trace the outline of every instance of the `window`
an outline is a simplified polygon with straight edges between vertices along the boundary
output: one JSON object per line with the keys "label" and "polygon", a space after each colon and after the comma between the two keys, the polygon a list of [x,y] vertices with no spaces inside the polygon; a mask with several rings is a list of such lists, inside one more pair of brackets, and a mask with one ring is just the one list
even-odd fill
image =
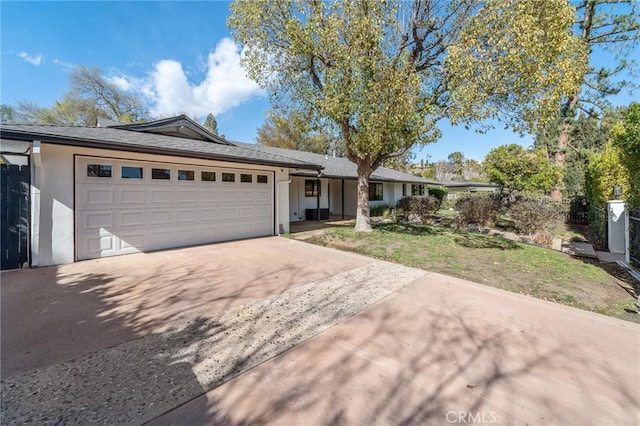
{"label": "window", "polygon": [[169,169],[162,169],[152,168],[152,179],[163,180],[170,180],[171,176],[171,170]]}
{"label": "window", "polygon": [[305,197],[319,197],[321,196],[320,189],[320,182],[317,180],[305,180]]}
{"label": "window", "polygon": [[222,181],[225,182],[235,182],[235,174],[233,173],[222,173]]}
{"label": "window", "polygon": [[121,177],[124,179],[143,179],[143,167],[122,166],[121,171]]}
{"label": "window", "polygon": [[268,176],[266,175],[257,175],[257,183],[261,183],[265,184],[268,183]]}
{"label": "window", "polygon": [[425,191],[424,185],[412,185],[412,195],[415,196],[419,196],[424,195],[424,189]]}
{"label": "window", "polygon": [[402,197],[407,196],[407,184],[402,184]]}
{"label": "window", "polygon": [[214,172],[206,171],[202,171],[201,174],[201,179],[202,181],[206,181],[215,182],[216,180],[216,173]]}
{"label": "window", "polygon": [[252,183],[252,175],[250,174],[241,174],[241,182],[246,183]]}
{"label": "window", "polygon": [[178,170],[178,180],[181,181],[194,181],[195,177],[195,172],[191,170]]}
{"label": "window", "polygon": [[109,178],[112,177],[112,166],[108,165],[88,164],[87,167],[87,177],[105,177]]}
{"label": "window", "polygon": [[370,183],[369,186],[369,201],[382,201],[383,199],[383,184],[381,183]]}

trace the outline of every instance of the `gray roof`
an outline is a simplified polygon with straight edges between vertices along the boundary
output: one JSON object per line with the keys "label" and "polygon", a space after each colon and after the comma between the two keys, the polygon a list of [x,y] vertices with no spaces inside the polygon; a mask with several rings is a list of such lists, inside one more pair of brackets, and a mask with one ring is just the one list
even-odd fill
{"label": "gray roof", "polygon": [[209,159],[248,164],[268,165],[319,171],[322,167],[315,163],[254,149],[247,145],[239,146],[229,145],[193,139],[108,127],[85,127],[41,125],[4,125],[0,125],[0,138],[26,141],[39,140],[43,142],[65,145],[117,150],[204,159]]}
{"label": "gray roof", "polygon": [[[344,157],[336,157],[301,151],[273,147],[257,144],[252,144],[237,142],[233,141],[236,145],[253,149],[266,153],[284,156],[305,162],[318,164],[323,167],[322,173],[322,177],[357,179],[357,172],[356,165]],[[376,181],[400,182],[426,184],[440,184],[439,182],[431,181],[418,176],[397,171],[382,167],[380,167],[371,175],[371,180]],[[304,174],[304,172],[295,172],[291,174]]]}
{"label": "gray roof", "polygon": [[178,116],[165,118],[143,123],[126,124],[118,123],[107,126],[122,129],[150,133],[158,133],[167,135],[187,138],[192,139],[198,139],[226,145],[233,145],[219,136],[215,135],[195,121],[183,114]]}

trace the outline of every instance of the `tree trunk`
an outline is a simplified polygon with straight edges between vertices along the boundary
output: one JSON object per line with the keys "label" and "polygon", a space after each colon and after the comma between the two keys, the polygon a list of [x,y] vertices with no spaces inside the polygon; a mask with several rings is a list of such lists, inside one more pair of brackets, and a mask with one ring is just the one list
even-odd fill
{"label": "tree trunk", "polygon": [[358,161],[357,166],[358,175],[357,198],[357,208],[355,230],[357,232],[372,232],[369,214],[369,178],[372,172],[371,166],[365,161]]}
{"label": "tree trunk", "polygon": [[[566,162],[566,148],[568,144],[569,136],[569,131],[570,127],[568,119],[565,119],[563,123],[562,129],[558,138],[557,150],[554,156],[554,161],[555,165],[564,170]],[[551,193],[551,197],[557,201],[561,201],[562,197],[561,184],[562,186],[562,177],[560,177],[556,185],[553,189]]]}

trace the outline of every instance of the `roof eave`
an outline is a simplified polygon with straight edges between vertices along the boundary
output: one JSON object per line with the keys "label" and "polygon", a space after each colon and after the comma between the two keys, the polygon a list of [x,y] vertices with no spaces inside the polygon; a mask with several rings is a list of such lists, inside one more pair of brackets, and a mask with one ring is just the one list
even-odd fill
{"label": "roof eave", "polygon": [[102,140],[98,141],[89,139],[65,137],[34,132],[23,132],[14,130],[0,129],[0,138],[6,138],[27,141],[38,140],[45,142],[69,146],[84,147],[86,148],[119,150],[129,152],[163,155],[168,155],[178,157],[224,161],[245,164],[254,164],[280,167],[316,170],[322,170],[322,166],[314,164],[300,163],[293,163],[262,159],[251,159],[244,157],[238,157],[226,155],[191,151],[178,151],[168,148],[140,146],[123,143]]}

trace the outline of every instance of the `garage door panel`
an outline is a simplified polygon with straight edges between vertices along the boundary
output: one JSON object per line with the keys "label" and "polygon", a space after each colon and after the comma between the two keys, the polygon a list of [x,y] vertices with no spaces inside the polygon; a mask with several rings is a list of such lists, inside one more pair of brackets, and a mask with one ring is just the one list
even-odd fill
{"label": "garage door panel", "polygon": [[143,233],[137,234],[124,234],[120,235],[120,247],[119,245],[120,250],[137,250],[137,247],[144,246],[145,242],[145,237]]}
{"label": "garage door panel", "polygon": [[231,221],[235,219],[238,215],[237,214],[237,209],[235,208],[222,208],[218,209],[218,219],[222,221]]}
{"label": "garage door panel", "polygon": [[217,200],[217,191],[205,190],[201,191],[200,192],[200,201],[208,204],[213,202],[214,204]]}
{"label": "garage door panel", "polygon": [[177,201],[183,203],[196,203],[198,199],[198,195],[197,191],[193,190],[187,190],[179,188],[177,192]]}
{"label": "garage door panel", "polygon": [[113,204],[114,198],[114,189],[103,189],[95,187],[89,187],[84,194],[83,201],[85,205],[90,206],[94,205],[98,205],[102,206],[106,204]]}
{"label": "garage door panel", "polygon": [[[78,259],[83,259],[236,239],[241,238],[273,235],[273,185],[257,183],[256,172],[238,169],[162,164],[94,158],[76,157],[76,231]],[[87,164],[111,166],[111,176],[107,178],[93,176],[87,177]],[[151,168],[170,169],[171,180],[151,179]],[[194,170],[194,180],[178,180],[178,170]],[[131,169],[127,169],[128,177],[122,177],[123,166],[144,169],[142,174],[130,175]],[[201,181],[202,171],[215,172],[217,180]],[[222,173],[234,174],[236,182],[221,182]],[[251,173],[253,182],[241,182],[240,177]],[[268,182],[272,182],[272,175],[268,175]]]}
{"label": "garage door panel", "polygon": [[200,211],[200,222],[204,222],[205,223],[214,221],[218,218],[217,209],[213,208],[205,208]]}
{"label": "garage door panel", "polygon": [[119,195],[118,199],[121,204],[126,205],[134,205],[139,204],[144,205],[146,202],[145,192],[144,188],[137,188],[133,189],[129,188],[123,188],[119,190]]}
{"label": "garage door panel", "polygon": [[173,220],[173,212],[169,210],[161,210],[157,211],[150,211],[150,221],[149,225],[154,226],[158,226],[162,225],[171,224]]}
{"label": "garage door panel", "polygon": [[151,203],[156,203],[154,204],[163,203],[172,203],[176,200],[173,199],[173,191],[170,189],[150,189],[149,191],[151,196],[150,199]]}
{"label": "garage door panel", "polygon": [[183,224],[186,223],[196,223],[198,220],[199,212],[195,209],[182,209],[177,211],[177,223]]}
{"label": "garage door panel", "polygon": [[238,198],[237,190],[232,191],[230,190],[224,190],[219,192],[219,201],[222,203],[235,202],[239,199]]}
{"label": "garage door panel", "polygon": [[109,228],[113,228],[115,223],[114,216],[114,212],[100,212],[90,211],[83,214],[83,221],[86,229],[94,229]]}
{"label": "garage door panel", "polygon": [[242,220],[243,219],[252,219],[254,216],[254,209],[252,208],[239,208],[238,211],[238,218]]}

